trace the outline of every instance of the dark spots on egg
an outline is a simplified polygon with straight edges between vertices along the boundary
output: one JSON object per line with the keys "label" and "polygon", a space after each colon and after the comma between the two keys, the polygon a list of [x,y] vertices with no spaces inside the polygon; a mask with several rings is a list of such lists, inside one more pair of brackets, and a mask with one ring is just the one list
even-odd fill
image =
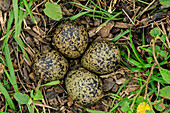
{"label": "dark spots on egg", "polygon": [[40,79],[44,80],[44,82],[55,80],[62,79],[68,70],[68,61],[58,52],[54,50],[46,50],[36,54],[34,58],[33,70],[36,75],[37,78]]}
{"label": "dark spots on egg", "polygon": [[95,73],[100,74],[105,74],[113,72],[119,63],[120,61],[120,57],[121,59],[119,48],[115,46],[113,42],[109,41],[97,41],[93,43],[92,43],[90,47],[88,49],[83,56],[81,60],[81,65],[82,63],[83,67]]}
{"label": "dark spots on egg", "polygon": [[61,24],[57,26],[56,31],[54,37],[54,41],[55,45],[61,53],[67,57],[72,58],[77,58],[81,56],[84,52],[85,51],[88,44],[88,35],[86,30],[83,25],[80,25],[74,22],[70,22],[66,21],[68,22],[62,23]]}
{"label": "dark spots on egg", "polygon": [[67,75],[67,76],[65,80],[65,85],[67,90],[70,97],[79,104],[84,105],[91,105],[95,103],[102,98],[102,94],[103,92],[102,87],[103,85],[101,79],[96,75],[86,70],[73,70],[75,71],[70,71]]}

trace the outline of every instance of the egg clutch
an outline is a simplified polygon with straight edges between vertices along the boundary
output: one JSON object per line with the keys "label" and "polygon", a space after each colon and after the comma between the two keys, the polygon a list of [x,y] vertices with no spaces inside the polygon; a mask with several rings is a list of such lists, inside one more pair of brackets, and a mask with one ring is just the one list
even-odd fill
{"label": "egg clutch", "polygon": [[[107,40],[97,41],[93,42],[88,49],[88,35],[86,30],[84,26],[79,24],[75,22],[71,22],[67,21],[67,22],[61,24],[57,26],[55,34],[53,38],[53,42],[57,49],[58,50],[47,50],[37,53],[34,58],[33,62],[33,70],[35,74],[38,79],[42,79],[45,83],[50,81],[63,79],[65,75],[65,83],[66,89],[69,95],[73,100],[79,104],[84,105],[91,105],[95,103],[102,98],[103,94],[103,90],[102,88],[103,86],[102,81],[98,75],[112,73],[120,62],[121,57],[119,49],[112,41],[105,41]],[[69,58],[73,59],[80,58],[81,58],[81,65],[86,69],[78,70],[73,70],[68,72],[69,68],[69,64],[67,60]]]}

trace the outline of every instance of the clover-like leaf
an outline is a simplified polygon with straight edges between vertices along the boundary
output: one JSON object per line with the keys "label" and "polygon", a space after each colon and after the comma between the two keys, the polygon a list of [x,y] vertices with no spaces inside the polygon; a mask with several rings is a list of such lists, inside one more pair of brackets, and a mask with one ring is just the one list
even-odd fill
{"label": "clover-like leaf", "polygon": [[14,97],[18,102],[18,103],[23,104],[28,104],[30,98],[29,97],[27,94],[17,93],[16,94],[15,92]]}
{"label": "clover-like leaf", "polygon": [[160,90],[159,96],[161,96],[162,97],[170,100],[170,86],[167,86],[163,88]]}
{"label": "clover-like leaf", "polygon": [[166,69],[162,69],[164,68],[160,69],[160,72],[164,80],[169,84],[170,84],[170,71]]}
{"label": "clover-like leaf", "polygon": [[54,3],[47,2],[45,5],[46,8],[44,9],[44,13],[49,17],[55,20],[60,21],[58,20],[62,19],[62,13],[61,8],[58,4]]}
{"label": "clover-like leaf", "polygon": [[159,0],[162,5],[166,6],[170,6],[170,0]]}
{"label": "clover-like leaf", "polygon": [[158,36],[162,35],[161,34],[160,30],[157,28],[155,28],[151,30],[150,33],[153,37]]}

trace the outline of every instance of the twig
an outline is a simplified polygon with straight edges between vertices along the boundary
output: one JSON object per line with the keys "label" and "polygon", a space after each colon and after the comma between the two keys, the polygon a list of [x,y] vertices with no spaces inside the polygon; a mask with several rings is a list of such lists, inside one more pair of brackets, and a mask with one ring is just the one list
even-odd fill
{"label": "twig", "polygon": [[152,67],[149,75],[145,84],[146,84],[145,92],[145,96],[144,96],[145,98],[147,94],[148,84],[148,83],[152,74],[153,74],[153,71],[157,63],[155,62]]}
{"label": "twig", "polygon": [[155,61],[159,67],[159,70],[161,68],[156,57],[155,52],[155,40],[153,40],[153,42],[152,46],[153,52],[152,53]]}
{"label": "twig", "polygon": [[170,43],[166,32],[164,24],[161,22],[161,25],[163,30],[163,34],[166,34],[166,39],[169,49],[170,47]]}
{"label": "twig", "polygon": [[144,12],[156,1],[154,0],[141,12],[141,14],[139,16],[143,15]]}
{"label": "twig", "polygon": [[135,24],[129,16],[125,11],[123,8],[122,10],[128,18],[132,23],[134,26]]}
{"label": "twig", "polygon": [[52,109],[58,111],[59,109],[46,105],[35,103],[33,103],[37,106],[44,107]]}

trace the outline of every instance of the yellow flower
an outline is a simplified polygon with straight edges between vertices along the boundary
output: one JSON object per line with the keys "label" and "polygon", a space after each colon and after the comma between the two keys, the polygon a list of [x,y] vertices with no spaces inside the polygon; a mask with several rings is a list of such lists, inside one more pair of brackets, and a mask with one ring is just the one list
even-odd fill
{"label": "yellow flower", "polygon": [[143,102],[139,104],[137,108],[137,113],[145,113],[146,110],[151,110],[150,106],[146,103],[144,102]]}

